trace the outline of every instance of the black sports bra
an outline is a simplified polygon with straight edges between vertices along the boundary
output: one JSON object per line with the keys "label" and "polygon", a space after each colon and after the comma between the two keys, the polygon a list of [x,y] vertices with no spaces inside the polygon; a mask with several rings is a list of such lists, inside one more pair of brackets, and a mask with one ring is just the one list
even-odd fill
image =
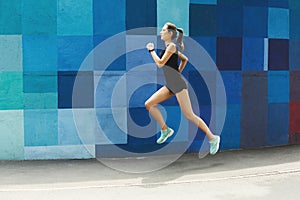
{"label": "black sports bra", "polygon": [[[167,66],[172,68],[178,71],[178,54],[177,49],[176,47],[176,52],[172,54],[172,55],[166,63],[165,66]],[[163,49],[160,54],[160,58],[162,58],[166,50],[167,49]]]}

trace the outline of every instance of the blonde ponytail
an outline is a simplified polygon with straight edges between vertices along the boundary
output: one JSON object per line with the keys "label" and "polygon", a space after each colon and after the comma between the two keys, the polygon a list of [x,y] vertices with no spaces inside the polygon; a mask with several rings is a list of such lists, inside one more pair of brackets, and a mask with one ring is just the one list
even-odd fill
{"label": "blonde ponytail", "polygon": [[179,34],[176,40],[182,52],[184,50],[183,37],[183,30],[184,29],[180,28],[175,29],[179,32]]}

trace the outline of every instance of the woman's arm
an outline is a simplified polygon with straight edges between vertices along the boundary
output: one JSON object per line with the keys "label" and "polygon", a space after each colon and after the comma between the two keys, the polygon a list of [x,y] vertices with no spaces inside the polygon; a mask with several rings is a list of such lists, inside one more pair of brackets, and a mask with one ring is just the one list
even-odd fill
{"label": "woman's arm", "polygon": [[[176,52],[176,47],[174,43],[169,43],[171,44],[167,47],[165,52],[162,58],[161,58],[157,55],[155,51],[152,51],[150,52],[152,57],[154,61],[157,65],[159,68],[163,67],[170,58],[172,55],[172,54]],[[154,49],[154,47],[153,43],[149,43],[147,46],[148,50],[150,50]]]}
{"label": "woman's arm", "polygon": [[188,58],[183,54],[179,51],[178,52],[178,57],[179,57],[181,61],[180,62],[179,69],[178,69],[180,73],[182,72],[186,65],[188,61]]}

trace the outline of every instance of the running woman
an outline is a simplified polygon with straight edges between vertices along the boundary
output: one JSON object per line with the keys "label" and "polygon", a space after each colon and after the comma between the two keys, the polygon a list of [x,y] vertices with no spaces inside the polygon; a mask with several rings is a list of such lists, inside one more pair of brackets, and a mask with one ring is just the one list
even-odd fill
{"label": "running woman", "polygon": [[[182,111],[186,118],[200,128],[207,136],[209,140],[210,146],[210,154],[212,155],[216,154],[219,148],[220,138],[219,136],[213,134],[205,123],[201,118],[194,114],[191,104],[187,88],[187,85],[182,76],[181,73],[185,67],[189,59],[182,53],[184,49],[183,38],[183,29],[177,28],[175,24],[170,23],[166,23],[163,27],[160,33],[161,38],[165,43],[165,49],[162,50],[160,56],[156,54],[153,43],[148,43],[146,46],[152,57],[157,66],[162,69],[166,80],[166,85],[162,87],[157,91],[145,102],[145,106],[155,120],[157,121],[161,128],[161,134],[156,143],[160,144],[164,143],[174,132],[165,122],[160,111],[156,106],[158,104],[166,100],[175,95]],[[179,51],[174,41],[176,39],[180,49]],[[180,63],[178,67],[178,59],[180,59]],[[177,38],[177,32],[179,33]]]}

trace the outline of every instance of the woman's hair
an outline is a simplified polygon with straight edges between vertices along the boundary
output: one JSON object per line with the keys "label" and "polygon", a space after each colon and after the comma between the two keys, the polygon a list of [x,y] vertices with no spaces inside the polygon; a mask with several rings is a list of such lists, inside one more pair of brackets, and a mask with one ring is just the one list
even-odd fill
{"label": "woman's hair", "polygon": [[[177,36],[177,39],[176,40],[182,52],[184,50],[183,37],[183,29],[181,28],[177,28],[176,25],[168,22],[168,23],[165,24],[169,27],[167,29],[168,31],[173,33],[172,35],[172,39],[175,39]],[[178,37],[177,35],[177,30],[179,33]]]}

